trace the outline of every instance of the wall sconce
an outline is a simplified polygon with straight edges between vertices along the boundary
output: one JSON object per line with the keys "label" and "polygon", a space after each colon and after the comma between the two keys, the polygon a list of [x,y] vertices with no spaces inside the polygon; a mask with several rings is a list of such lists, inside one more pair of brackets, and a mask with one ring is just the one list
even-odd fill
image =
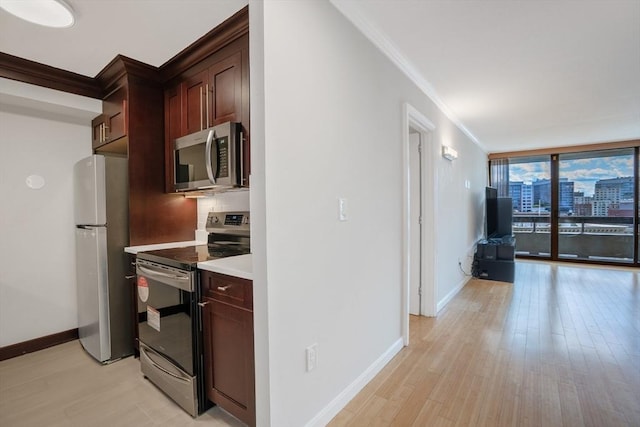
{"label": "wall sconce", "polygon": [[458,158],[458,152],[453,148],[449,146],[443,145],[442,148],[442,156],[446,159],[452,161]]}

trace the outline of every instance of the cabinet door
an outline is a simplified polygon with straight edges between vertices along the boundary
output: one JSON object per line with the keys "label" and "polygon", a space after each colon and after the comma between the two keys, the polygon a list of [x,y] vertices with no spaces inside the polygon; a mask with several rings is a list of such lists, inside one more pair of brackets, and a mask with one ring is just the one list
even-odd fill
{"label": "cabinet door", "polygon": [[184,135],[199,131],[208,127],[206,111],[206,102],[207,72],[205,71],[185,80],[181,85],[182,111],[182,119],[181,126],[182,134]]}
{"label": "cabinet door", "polygon": [[210,299],[205,297],[206,304],[204,312],[203,331],[205,342],[205,369],[207,397],[212,401],[243,421],[250,425],[255,425],[254,367],[253,312]]}
{"label": "cabinet door", "polygon": [[106,117],[107,125],[107,140],[104,142],[112,142],[126,135],[127,133],[127,87],[121,87],[106,98],[103,102],[103,113]]}
{"label": "cabinet door", "polygon": [[207,396],[210,400],[251,426],[255,426],[255,381],[252,300],[252,281],[205,271],[204,271],[201,274],[201,286],[204,304],[203,315],[204,354],[205,362],[205,380]]}
{"label": "cabinet door", "polygon": [[181,116],[182,108],[180,87],[179,85],[165,90],[164,95],[164,99],[165,153],[165,191],[170,193],[175,191],[174,176],[173,143],[175,139],[183,135],[181,124]]}
{"label": "cabinet door", "polygon": [[213,65],[209,69],[209,122],[212,127],[213,126],[227,121],[242,122],[242,65],[241,52],[237,52],[231,56]]}
{"label": "cabinet door", "polygon": [[103,114],[97,117],[92,120],[92,147],[97,150],[104,145],[117,140],[127,135],[127,87],[123,86],[106,97],[103,101]]}
{"label": "cabinet door", "polygon": [[105,115],[101,114],[92,120],[92,145],[94,148],[104,143],[105,139],[105,134],[106,124],[107,120]]}

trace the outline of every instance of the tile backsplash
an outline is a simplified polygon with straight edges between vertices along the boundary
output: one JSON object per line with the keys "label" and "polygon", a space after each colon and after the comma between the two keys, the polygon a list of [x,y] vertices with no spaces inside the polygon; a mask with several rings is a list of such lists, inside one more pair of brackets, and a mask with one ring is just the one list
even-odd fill
{"label": "tile backsplash", "polygon": [[250,193],[248,189],[244,190],[233,191],[215,194],[211,196],[197,199],[197,206],[198,218],[196,234],[196,240],[202,241],[206,241],[207,237],[207,233],[205,229],[207,216],[209,212],[213,211],[217,212],[226,211],[249,211],[250,207]]}

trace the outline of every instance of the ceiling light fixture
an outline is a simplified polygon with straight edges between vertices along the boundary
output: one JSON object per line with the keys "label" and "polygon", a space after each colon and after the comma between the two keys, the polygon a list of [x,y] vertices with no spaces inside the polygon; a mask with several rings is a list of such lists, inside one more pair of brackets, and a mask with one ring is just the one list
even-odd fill
{"label": "ceiling light fixture", "polygon": [[35,24],[56,28],[64,28],[71,27],[75,21],[73,10],[64,0],[0,0],[0,8],[17,17]]}

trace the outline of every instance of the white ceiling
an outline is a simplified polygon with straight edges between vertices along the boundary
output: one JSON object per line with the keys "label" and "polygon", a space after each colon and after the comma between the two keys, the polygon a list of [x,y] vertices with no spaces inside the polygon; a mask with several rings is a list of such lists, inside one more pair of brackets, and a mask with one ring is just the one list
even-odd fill
{"label": "white ceiling", "polygon": [[118,53],[154,66],[160,66],[246,5],[249,0],[65,0],[76,13],[76,23],[68,29],[52,29],[28,23],[16,18],[0,9],[0,51],[13,55],[84,75],[94,78]]}
{"label": "white ceiling", "polygon": [[[489,152],[495,152],[633,139],[640,139],[640,0],[563,0],[547,1],[525,0],[331,0],[335,5],[391,57],[474,139]],[[93,77],[119,53],[155,66],[161,65],[245,5],[247,0],[67,0],[78,14],[76,26],[65,30],[53,30],[21,22],[0,10],[0,51]]]}

